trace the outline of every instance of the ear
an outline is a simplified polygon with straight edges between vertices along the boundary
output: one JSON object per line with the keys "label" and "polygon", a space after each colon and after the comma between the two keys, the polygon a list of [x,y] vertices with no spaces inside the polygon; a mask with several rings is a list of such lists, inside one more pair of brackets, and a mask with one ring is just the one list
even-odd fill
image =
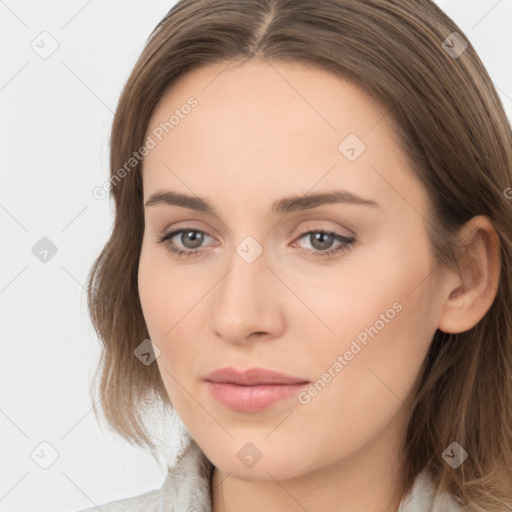
{"label": "ear", "polygon": [[459,261],[459,273],[453,272],[446,278],[446,285],[444,289],[446,294],[440,315],[438,326],[439,330],[448,333],[458,333],[468,331],[479,322],[490,308],[497,294],[501,266],[499,238],[490,220],[484,216],[475,216],[462,227],[460,233],[461,238],[467,246],[465,252]]}

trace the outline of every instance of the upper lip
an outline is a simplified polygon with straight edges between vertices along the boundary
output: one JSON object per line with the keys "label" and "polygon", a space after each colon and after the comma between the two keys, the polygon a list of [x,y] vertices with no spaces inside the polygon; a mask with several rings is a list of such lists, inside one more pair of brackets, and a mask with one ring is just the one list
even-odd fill
{"label": "upper lip", "polygon": [[310,382],[305,379],[293,377],[276,371],[262,368],[251,368],[244,370],[239,370],[229,367],[216,370],[208,374],[204,379],[207,381],[222,383],[231,383],[241,385],[248,385],[281,384],[293,384]]}

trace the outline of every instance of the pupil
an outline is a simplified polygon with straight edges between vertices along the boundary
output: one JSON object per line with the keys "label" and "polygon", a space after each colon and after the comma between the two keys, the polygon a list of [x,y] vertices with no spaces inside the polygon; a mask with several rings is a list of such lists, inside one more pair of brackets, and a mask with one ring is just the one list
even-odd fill
{"label": "pupil", "polygon": [[318,246],[315,248],[320,249],[328,249],[330,246],[332,242],[332,235],[325,233],[315,233],[314,236],[315,243],[312,244],[314,248],[316,243],[320,242],[319,247]]}

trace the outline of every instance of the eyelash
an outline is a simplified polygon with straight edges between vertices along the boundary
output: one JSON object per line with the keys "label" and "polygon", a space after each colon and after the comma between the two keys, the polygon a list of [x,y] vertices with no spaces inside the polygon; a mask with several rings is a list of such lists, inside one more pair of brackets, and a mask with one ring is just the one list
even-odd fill
{"label": "eyelash", "polygon": [[[337,254],[342,254],[349,251],[355,243],[355,238],[347,238],[335,232],[320,229],[318,230],[305,230],[300,233],[297,240],[311,234],[318,233],[332,236],[343,244],[334,249],[323,251],[308,249],[299,249],[301,253],[307,254],[317,258],[330,258]],[[199,256],[206,251],[205,249],[187,250],[182,250],[173,245],[165,243],[175,236],[186,231],[189,232],[201,233],[210,236],[204,231],[192,228],[183,228],[165,234],[158,238],[157,242],[164,245],[167,250],[178,257],[195,257]]]}

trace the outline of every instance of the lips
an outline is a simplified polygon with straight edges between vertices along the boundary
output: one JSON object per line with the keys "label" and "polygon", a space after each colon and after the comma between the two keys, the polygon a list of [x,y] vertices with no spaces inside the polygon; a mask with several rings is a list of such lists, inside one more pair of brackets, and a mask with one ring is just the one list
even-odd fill
{"label": "lips", "polygon": [[259,368],[253,368],[243,371],[239,371],[233,368],[224,368],[210,373],[205,379],[211,396],[227,408],[239,412],[256,412],[269,407],[277,402],[297,395],[310,382],[304,379],[290,376],[276,371]]}
{"label": "lips", "polygon": [[229,383],[244,386],[283,384],[300,384],[310,382],[306,379],[293,377],[276,371],[259,368],[252,368],[242,371],[237,370],[233,368],[223,368],[214,371],[207,375],[206,381],[222,383]]}

